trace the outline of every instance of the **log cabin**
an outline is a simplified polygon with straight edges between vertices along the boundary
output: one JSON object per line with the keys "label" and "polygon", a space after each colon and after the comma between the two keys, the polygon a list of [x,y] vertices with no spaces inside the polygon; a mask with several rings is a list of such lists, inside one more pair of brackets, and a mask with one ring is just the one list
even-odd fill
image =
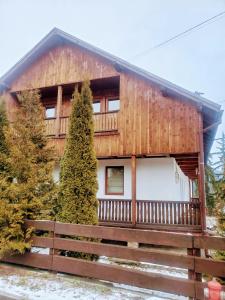
{"label": "log cabin", "polygon": [[[9,119],[13,120],[18,104],[17,94],[21,91],[28,89],[40,89],[41,99],[45,112],[46,134],[49,138],[49,143],[55,146],[59,158],[63,154],[71,107],[71,99],[75,85],[80,86],[84,79],[89,78],[93,95],[93,115],[95,130],[95,149],[98,161],[98,175],[99,189],[97,195],[99,202],[98,214],[100,224],[114,226],[144,228],[162,230],[197,232],[203,232],[206,228],[206,212],[204,182],[204,164],[208,155],[222,115],[220,106],[198,95],[154,75],[60,30],[55,28],[46,36],[26,55],[0,79],[0,91],[5,100]],[[59,164],[54,169],[54,179],[59,180]]]}

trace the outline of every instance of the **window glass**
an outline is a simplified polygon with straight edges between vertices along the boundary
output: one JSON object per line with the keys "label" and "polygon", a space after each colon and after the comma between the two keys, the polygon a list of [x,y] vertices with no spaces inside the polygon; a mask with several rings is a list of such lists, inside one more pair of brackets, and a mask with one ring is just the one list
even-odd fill
{"label": "window glass", "polygon": [[124,167],[122,166],[117,166],[115,167],[106,167],[106,194],[123,194],[124,192]]}
{"label": "window glass", "polygon": [[93,102],[93,112],[96,113],[100,113],[101,108],[100,105],[100,101],[97,101]]}
{"label": "window glass", "polygon": [[115,111],[120,109],[120,100],[118,99],[109,99],[108,102],[108,111]]}
{"label": "window glass", "polygon": [[46,108],[46,118],[54,118],[55,116],[55,107],[50,107]]}

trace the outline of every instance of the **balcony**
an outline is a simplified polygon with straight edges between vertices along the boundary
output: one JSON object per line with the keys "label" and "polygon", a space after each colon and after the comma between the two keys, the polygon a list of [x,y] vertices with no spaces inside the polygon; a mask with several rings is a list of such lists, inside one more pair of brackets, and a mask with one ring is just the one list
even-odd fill
{"label": "balcony", "polygon": [[[118,132],[119,124],[118,111],[113,112],[99,113],[93,115],[94,123],[94,130],[96,134],[113,133],[114,133]],[[45,119],[46,131],[46,135],[49,136],[63,136],[67,134],[68,130],[69,121],[69,117],[65,117],[60,117],[59,119],[59,123],[57,122],[57,118],[51,118]]]}

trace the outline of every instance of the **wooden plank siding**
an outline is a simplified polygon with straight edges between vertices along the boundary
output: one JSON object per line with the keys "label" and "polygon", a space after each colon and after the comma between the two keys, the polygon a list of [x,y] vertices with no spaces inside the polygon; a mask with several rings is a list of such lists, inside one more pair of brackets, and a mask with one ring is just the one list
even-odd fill
{"label": "wooden plank siding", "polygon": [[[134,155],[142,155],[178,153],[195,153],[199,152],[198,126],[199,115],[198,108],[192,103],[169,97],[164,97],[160,88],[138,76],[125,71],[117,72],[112,63],[92,53],[74,46],[63,45],[50,50],[39,58],[20,75],[12,84],[9,92],[5,95],[8,102],[7,106],[11,119],[16,101],[9,93],[30,88],[40,88],[61,85],[69,83],[81,82],[86,78],[93,79],[120,76],[120,96],[121,103],[117,118],[118,126],[118,134],[100,134],[95,136],[95,148],[98,157],[102,157]],[[61,118],[69,115],[71,108],[71,103],[68,98],[62,98]],[[55,145],[59,155],[63,154],[65,138],[54,138],[49,142]]]}

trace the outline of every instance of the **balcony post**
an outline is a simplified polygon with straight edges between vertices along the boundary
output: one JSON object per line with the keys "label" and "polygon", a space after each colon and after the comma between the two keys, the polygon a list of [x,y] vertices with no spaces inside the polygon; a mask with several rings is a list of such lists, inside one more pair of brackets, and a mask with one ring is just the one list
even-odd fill
{"label": "balcony post", "polygon": [[202,115],[200,111],[199,113],[199,145],[198,164],[198,189],[200,205],[201,213],[200,212],[201,218],[201,223],[202,231],[204,232],[206,229],[206,206],[205,199],[205,176],[204,157],[203,137],[203,124]]}
{"label": "balcony post", "polygon": [[133,155],[131,157],[131,175],[132,197],[132,225],[135,225],[136,223],[136,157],[137,156]]}
{"label": "balcony post", "polygon": [[56,132],[55,130],[56,137],[59,137],[60,135],[60,119],[61,115],[62,99],[62,86],[58,86],[57,94],[57,98],[56,115]]}

